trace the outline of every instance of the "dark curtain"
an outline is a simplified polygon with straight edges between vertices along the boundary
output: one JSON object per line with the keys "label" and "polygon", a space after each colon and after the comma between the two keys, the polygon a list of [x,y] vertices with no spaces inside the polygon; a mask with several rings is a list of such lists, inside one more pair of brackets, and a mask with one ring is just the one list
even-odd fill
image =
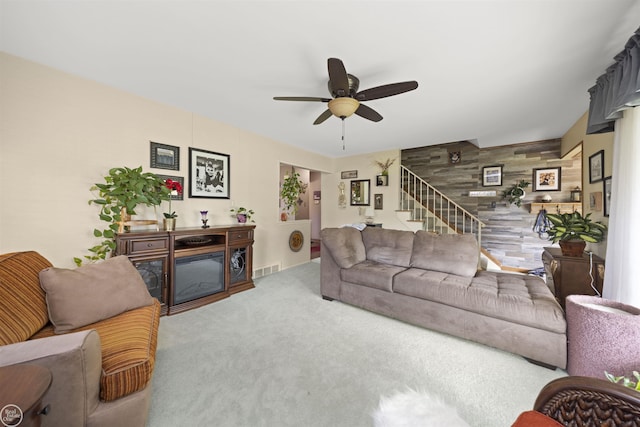
{"label": "dark curtain", "polygon": [[614,57],[615,63],[608,68],[605,73],[598,78],[595,85],[589,89],[591,98],[587,130],[587,134],[593,134],[613,131],[615,119],[622,117],[622,111],[627,108],[635,107],[640,104],[640,27],[626,44],[624,50]]}

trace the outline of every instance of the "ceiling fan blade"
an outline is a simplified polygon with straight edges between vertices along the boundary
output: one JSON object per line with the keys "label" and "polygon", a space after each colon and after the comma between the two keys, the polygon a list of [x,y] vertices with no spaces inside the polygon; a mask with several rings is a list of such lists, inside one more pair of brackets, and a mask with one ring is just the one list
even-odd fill
{"label": "ceiling fan blade", "polygon": [[355,112],[355,114],[359,115],[359,116],[372,121],[374,122],[378,122],[382,120],[383,118],[381,115],[371,108],[363,104],[360,104],[358,108]]}
{"label": "ceiling fan blade", "polygon": [[331,92],[337,97],[349,96],[349,84],[347,72],[342,61],[336,58],[328,58],[328,72],[330,80]]}
{"label": "ceiling fan blade", "polygon": [[330,110],[328,109],[322,113],[314,122],[314,123],[312,124],[317,125],[322,123],[330,117],[332,116],[332,114]]}
{"label": "ceiling fan blade", "polygon": [[332,99],[327,98],[315,97],[275,97],[272,99],[276,100],[293,101],[300,101],[319,102],[328,102]]}
{"label": "ceiling fan blade", "polygon": [[359,92],[355,96],[356,100],[363,101],[372,100],[392,96],[413,90],[418,87],[418,83],[415,81],[406,81],[408,82],[403,82],[385,85],[372,88]]}

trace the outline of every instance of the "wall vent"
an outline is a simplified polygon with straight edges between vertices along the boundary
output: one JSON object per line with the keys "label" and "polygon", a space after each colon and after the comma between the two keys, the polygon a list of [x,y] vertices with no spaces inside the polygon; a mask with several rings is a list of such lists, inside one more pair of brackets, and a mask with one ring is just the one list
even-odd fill
{"label": "wall vent", "polygon": [[280,271],[281,267],[280,263],[276,263],[268,266],[260,267],[262,268],[257,268],[253,270],[253,278],[255,279],[271,274],[275,273]]}

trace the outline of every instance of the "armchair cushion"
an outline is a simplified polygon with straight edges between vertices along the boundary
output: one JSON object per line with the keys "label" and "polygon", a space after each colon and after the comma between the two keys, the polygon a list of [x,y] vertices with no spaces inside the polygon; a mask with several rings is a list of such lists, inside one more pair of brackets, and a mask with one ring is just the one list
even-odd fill
{"label": "armchair cushion", "polygon": [[[160,303],[154,299],[151,305],[128,311],[115,317],[93,323],[72,331],[73,332],[92,330],[97,331],[100,337],[102,357],[102,374],[100,380],[100,399],[104,401],[112,401],[145,388],[152,376],[155,358],[160,311]],[[40,331],[34,338],[41,338],[54,335],[53,327],[49,326]]]}
{"label": "armchair cushion", "polygon": [[111,258],[99,263],[83,266],[76,269],[67,269],[51,267],[42,270],[39,275],[42,288],[46,293],[46,300],[50,321],[54,325],[56,334],[64,333],[117,315],[136,308],[152,305],[153,300],[142,278],[139,273],[127,257],[122,255]]}

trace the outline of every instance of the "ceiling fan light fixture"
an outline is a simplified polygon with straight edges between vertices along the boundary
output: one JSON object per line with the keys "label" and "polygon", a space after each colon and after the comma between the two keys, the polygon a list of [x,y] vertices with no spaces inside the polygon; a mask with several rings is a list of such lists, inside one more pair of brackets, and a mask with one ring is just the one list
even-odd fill
{"label": "ceiling fan light fixture", "polygon": [[331,100],[328,104],[328,107],[332,114],[338,117],[343,119],[348,117],[355,113],[355,111],[359,108],[360,104],[358,100],[348,97],[340,97]]}

